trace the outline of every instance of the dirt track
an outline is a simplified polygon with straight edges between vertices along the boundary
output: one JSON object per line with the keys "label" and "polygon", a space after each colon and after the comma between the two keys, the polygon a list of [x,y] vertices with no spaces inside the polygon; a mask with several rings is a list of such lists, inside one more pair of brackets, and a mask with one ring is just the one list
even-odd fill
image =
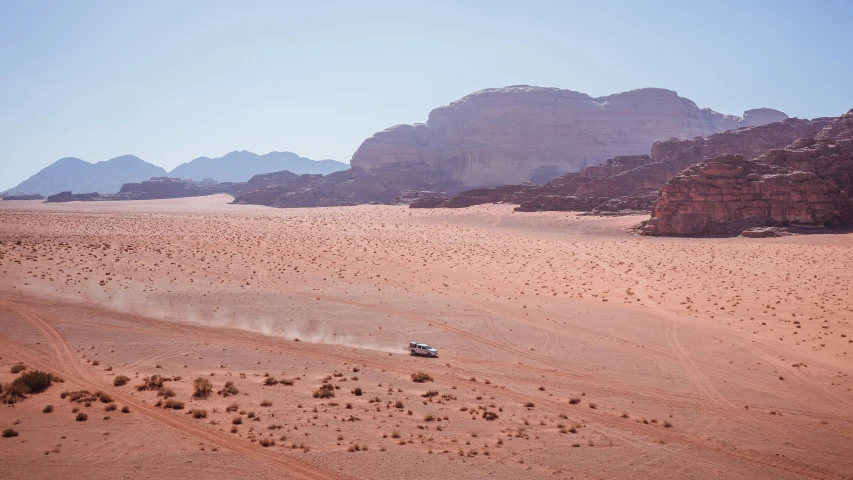
{"label": "dirt track", "polygon": [[[174,475],[190,461],[198,476],[326,478],[414,478],[412,467],[441,471],[443,477],[664,478],[842,478],[853,470],[853,395],[851,391],[853,240],[849,235],[805,236],[766,240],[640,238],[625,232],[639,217],[593,218],[561,213],[514,214],[509,206],[491,205],[462,210],[414,211],[399,207],[287,210],[225,205],[223,196],[193,200],[51,205],[29,202],[0,202],[0,382],[11,381],[10,367],[17,362],[59,374],[66,382],[0,411],[0,428],[14,427],[21,436],[0,439],[0,472],[13,477]],[[156,407],[157,392],[135,390],[143,377],[155,374],[182,377],[166,384],[187,407],[176,411]],[[58,398],[62,390],[106,391],[131,413],[97,413],[103,405],[82,406]],[[192,378],[207,376],[218,390],[229,379],[240,389],[236,396],[192,399]],[[439,359],[410,358],[401,349],[410,340],[429,342],[442,350]],[[311,397],[326,377],[340,388],[332,400]],[[416,385],[408,376],[421,369],[435,381]],[[292,386],[263,384],[267,375],[295,380]],[[74,407],[90,412],[87,422],[74,422]],[[122,374],[132,378],[127,386],[113,387],[113,377]],[[194,407],[208,410],[206,420],[185,414]],[[499,414],[496,421],[482,419],[485,409]],[[51,415],[40,412],[47,403],[57,407]],[[263,438],[275,439],[276,445],[261,447]],[[358,385],[365,395],[349,393]]]}

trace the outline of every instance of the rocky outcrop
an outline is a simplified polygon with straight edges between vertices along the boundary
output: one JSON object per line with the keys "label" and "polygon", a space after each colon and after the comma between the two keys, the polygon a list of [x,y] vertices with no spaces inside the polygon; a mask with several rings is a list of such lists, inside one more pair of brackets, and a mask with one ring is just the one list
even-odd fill
{"label": "rocky outcrop", "polygon": [[411,208],[435,208],[447,199],[447,194],[444,192],[422,191],[408,190],[403,190],[394,197],[392,203],[396,205],[410,205]]}
{"label": "rocky outcrop", "polygon": [[92,201],[148,200],[203,196],[222,193],[235,195],[240,184],[232,183],[221,183],[209,180],[198,182],[182,179],[163,177],[157,177],[137,183],[125,183],[117,194],[101,194],[97,193],[75,194],[71,192],[63,192],[48,197],[47,202]]}
{"label": "rocky outcrop", "polygon": [[223,193],[235,195],[240,184],[234,183],[221,183],[210,180],[197,182],[190,180],[165,177],[156,177],[151,179],[137,183],[128,183],[123,185],[118,194],[104,197],[108,200],[138,200],[161,199],[203,196]]}
{"label": "rocky outcrop", "polygon": [[[667,180],[691,165],[727,153],[736,154],[748,159],[755,158],[773,148],[782,148],[800,137],[816,136],[830,121],[829,117],[811,120],[791,119],[771,124],[740,129],[687,140],[668,140],[656,143],[652,146],[650,155],[618,156],[602,164],[585,168],[579,172],[567,173],[543,185],[533,187],[518,185],[510,196],[510,202],[523,205],[518,211],[538,211],[550,205],[565,207],[571,205],[581,206],[589,204],[577,198],[604,198],[608,200],[622,198],[648,198],[656,193]],[[487,189],[477,189],[474,197],[467,190],[457,195],[466,199],[462,204],[475,205],[471,198],[482,198],[484,203],[492,198]],[[553,199],[525,204],[541,196],[563,196],[576,198],[560,203]],[[495,189],[494,195],[506,196],[512,185]],[[612,211],[609,207],[602,205],[601,211]],[[596,205],[582,211],[592,211]]]}
{"label": "rocky outcrop", "polygon": [[5,201],[12,201],[35,200],[42,200],[46,197],[40,194],[28,194],[20,193],[14,192],[16,193],[3,194],[0,198]]}
{"label": "rocky outcrop", "polygon": [[47,197],[46,201],[52,203],[57,203],[77,201],[92,201],[101,200],[102,196],[98,192],[79,194],[74,194],[69,191],[65,191]]}
{"label": "rocky outcrop", "polygon": [[845,147],[853,137],[853,109],[843,116],[830,121],[815,137],[796,140],[788,148],[771,150],[753,161],[745,160],[742,156],[726,155],[693,166],[670,179],[663,187],[652,212],[652,217],[642,228],[641,233],[648,235],[675,236],[691,236],[738,233],[750,228],[794,225],[815,226],[835,226],[853,223],[853,153]]}
{"label": "rocky outcrop", "polygon": [[397,190],[380,181],[376,176],[357,168],[347,170],[325,175],[294,175],[287,172],[281,172],[272,176],[256,176],[240,188],[234,204],[255,204],[286,208],[295,208],[354,205],[364,203],[392,203]]}
{"label": "rocky outcrop", "polygon": [[743,127],[781,121],[787,118],[784,113],[769,109],[749,110],[741,118],[698,108],[695,103],[668,90],[648,88],[597,98],[570,90],[524,86],[513,86],[479,91],[431,112],[427,123],[391,127],[366,139],[352,157],[351,165],[376,175],[391,185],[398,185],[405,179],[417,183],[417,189],[442,190],[454,193],[472,187],[483,187],[528,181],[540,183],[566,172],[575,172],[592,165],[598,165],[615,156],[647,152],[654,142],[671,138],[691,138]]}

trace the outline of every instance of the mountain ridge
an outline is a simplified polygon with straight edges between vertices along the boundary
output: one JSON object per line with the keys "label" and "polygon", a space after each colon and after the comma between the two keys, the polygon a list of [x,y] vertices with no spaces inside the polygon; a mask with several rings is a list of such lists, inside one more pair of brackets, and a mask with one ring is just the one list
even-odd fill
{"label": "mountain ridge", "polygon": [[219,157],[199,157],[179,165],[170,171],[132,155],[123,155],[106,160],[91,163],[76,157],[62,157],[22,182],[2,193],[40,194],[46,196],[64,191],[110,193],[119,192],[123,184],[140,182],[157,177],[175,176],[197,180],[211,179],[221,182],[245,182],[254,175],[289,169],[295,173],[319,173],[326,174],[349,168],[349,164],[327,159],[318,161],[299,156],[291,152],[272,152],[261,155],[244,150],[236,150]]}

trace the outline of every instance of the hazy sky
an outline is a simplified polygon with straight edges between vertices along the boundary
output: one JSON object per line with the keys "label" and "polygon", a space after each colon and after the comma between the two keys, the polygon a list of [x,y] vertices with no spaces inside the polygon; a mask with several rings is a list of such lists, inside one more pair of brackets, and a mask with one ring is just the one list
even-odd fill
{"label": "hazy sky", "polygon": [[663,1],[590,2],[556,1],[304,1],[78,1],[0,0],[0,190],[8,189],[59,158],[71,155],[93,162],[131,153],[168,169],[199,156],[220,156],[232,150],[291,151],[310,158],[348,161],[363,139],[391,125],[425,121],[430,110],[483,88],[520,84],[561,87],[599,96],[644,87],[665,87],[716,111],[739,115],[746,109],[768,105],[799,117],[835,116],[853,108],[853,59],[849,51],[853,2]]}

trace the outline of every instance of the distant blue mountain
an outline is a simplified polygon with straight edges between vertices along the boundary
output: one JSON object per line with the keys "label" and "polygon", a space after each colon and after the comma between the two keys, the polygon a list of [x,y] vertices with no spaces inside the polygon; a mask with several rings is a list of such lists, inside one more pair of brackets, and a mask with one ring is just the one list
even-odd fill
{"label": "distant blue mountain", "polygon": [[70,191],[82,193],[96,192],[103,193],[113,193],[118,192],[124,183],[137,182],[151,178],[166,175],[165,169],[151,164],[131,155],[126,155],[92,164],[78,158],[68,157],[58,160],[15,187],[9,191],[48,196],[63,191]]}
{"label": "distant blue mountain", "polygon": [[68,157],[58,160],[8,191],[48,196],[64,191],[79,193],[117,193],[124,183],[140,182],[155,177],[168,177],[189,178],[196,180],[211,179],[222,182],[243,182],[257,174],[270,173],[285,170],[298,174],[326,174],[350,168],[348,164],[331,160],[314,161],[289,152],[274,152],[264,155],[259,155],[246,151],[234,151],[222,157],[215,158],[201,157],[180,165],[170,172],[160,167],[144,161],[132,155],[126,155],[93,164],[74,157]]}
{"label": "distant blue mountain", "polygon": [[169,176],[199,180],[207,178],[222,182],[245,182],[255,175],[265,173],[270,173],[285,170],[298,174],[327,174],[348,169],[350,165],[332,160],[325,160],[317,161],[302,157],[290,152],[272,152],[264,155],[260,155],[246,151],[233,151],[222,157],[215,158],[201,157],[180,165],[170,172]]}

